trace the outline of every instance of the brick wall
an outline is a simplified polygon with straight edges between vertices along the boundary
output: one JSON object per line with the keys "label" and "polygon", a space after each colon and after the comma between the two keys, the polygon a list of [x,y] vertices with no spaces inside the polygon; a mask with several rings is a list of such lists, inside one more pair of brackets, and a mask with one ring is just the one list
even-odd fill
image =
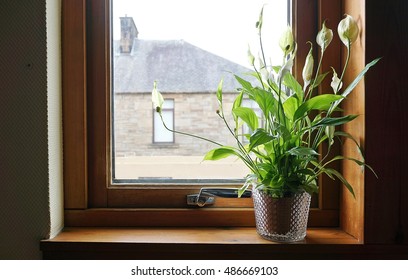
{"label": "brick wall", "polygon": [[[114,128],[116,156],[120,157],[129,156],[157,156],[180,155],[184,156],[197,155],[202,156],[209,150],[217,146],[201,140],[186,136],[175,134],[175,143],[163,144],[153,144],[153,112],[151,100],[151,93],[118,93],[115,95],[114,108],[114,112],[115,123]],[[163,93],[164,98],[174,99],[174,122],[176,130],[187,132],[207,137],[215,141],[230,145],[234,145],[235,141],[225,126],[222,120],[216,113],[218,106],[218,102],[214,93]],[[225,114],[229,116],[231,121],[230,109],[237,94],[228,94],[224,93],[225,110]]]}

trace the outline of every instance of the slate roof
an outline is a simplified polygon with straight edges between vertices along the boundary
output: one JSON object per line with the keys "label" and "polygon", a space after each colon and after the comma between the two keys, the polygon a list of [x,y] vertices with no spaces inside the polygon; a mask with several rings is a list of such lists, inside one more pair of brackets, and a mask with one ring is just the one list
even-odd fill
{"label": "slate roof", "polygon": [[223,77],[224,81],[223,92],[234,92],[239,85],[231,73],[240,75],[248,73],[250,69],[211,53],[182,40],[143,40],[135,38],[131,54],[120,54],[116,42],[114,58],[114,91],[117,93],[144,93],[151,92],[154,80],[158,81],[158,87],[161,92],[215,92],[219,82]]}

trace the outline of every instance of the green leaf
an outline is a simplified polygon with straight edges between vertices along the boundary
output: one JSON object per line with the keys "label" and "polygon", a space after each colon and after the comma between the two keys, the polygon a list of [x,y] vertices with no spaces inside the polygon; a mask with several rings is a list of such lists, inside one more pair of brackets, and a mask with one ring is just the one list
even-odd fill
{"label": "green leaf", "polygon": [[355,162],[358,165],[362,167],[366,167],[378,178],[377,174],[375,172],[372,167],[368,165],[364,162],[356,159],[354,158],[341,156],[337,156],[332,159],[324,164],[325,165],[326,165],[334,161],[339,160],[347,160]]}
{"label": "green leaf", "polygon": [[296,111],[294,115],[294,121],[295,121],[301,118],[307,113],[312,110],[328,110],[333,102],[345,98],[340,95],[328,94],[322,94],[314,97],[308,100],[300,106],[299,107]]}
{"label": "green leaf", "polygon": [[295,92],[299,100],[303,100],[304,93],[302,87],[299,83],[290,72],[284,78],[284,85],[288,87],[294,92]]}
{"label": "green leaf", "polygon": [[354,142],[355,145],[357,146],[360,156],[363,157],[363,153],[362,149],[356,139],[350,134],[346,132],[342,131],[335,131],[334,134],[334,136],[340,136],[345,137],[349,139]]}
{"label": "green leaf", "polygon": [[300,169],[295,172],[298,174],[308,175],[314,178],[315,176],[316,178],[316,173],[311,169]]}
{"label": "green leaf", "polygon": [[[344,97],[347,97],[357,85],[371,67],[375,65],[381,58],[376,58],[378,59],[375,59],[365,66],[365,67],[353,81],[353,82],[349,84],[349,85],[344,91],[341,95]],[[334,103],[334,107],[337,107],[341,100],[339,100]]]}
{"label": "green leaf", "polygon": [[304,190],[310,194],[317,193],[318,193],[318,189],[319,189],[317,185],[312,183],[308,184],[303,184],[302,186]]}
{"label": "green leaf", "polygon": [[[232,109],[233,111],[236,108],[241,107],[242,102],[243,98],[243,91],[241,91],[238,95],[234,101]],[[233,113],[234,121],[237,121],[237,116],[234,114]]]}
{"label": "green leaf", "polygon": [[269,116],[269,113],[275,111],[277,107],[276,106],[277,102],[272,94],[269,92],[259,88],[253,88],[250,93],[249,91],[248,93],[250,98],[256,102],[263,113],[265,117]]}
{"label": "green leaf", "polygon": [[204,160],[218,160],[231,156],[239,156],[238,152],[232,147],[222,146],[224,147],[216,148],[206,153],[205,157],[204,155]]}
{"label": "green leaf", "polygon": [[337,177],[346,187],[353,196],[356,199],[354,191],[350,183],[343,177],[341,173],[340,174],[337,170],[330,168],[326,168],[322,171],[326,174],[329,175],[329,174],[333,176]]}
{"label": "green leaf", "polygon": [[241,197],[244,192],[250,187],[255,184],[255,183],[257,180],[257,176],[254,174],[247,174],[245,182],[242,187],[238,189],[238,197]]}
{"label": "green leaf", "polygon": [[262,145],[271,141],[275,138],[274,137],[266,132],[264,129],[257,129],[251,136],[250,138],[249,151],[260,145]]}
{"label": "green leaf", "polygon": [[345,116],[336,118],[332,118],[326,117],[321,119],[312,125],[312,127],[329,126],[335,126],[344,124],[349,122],[353,120],[358,116],[356,115],[349,115]]}
{"label": "green leaf", "polygon": [[251,83],[240,77],[236,75],[234,75],[236,79],[242,86],[245,90],[250,91],[254,88],[253,87]]}
{"label": "green leaf", "polygon": [[288,154],[296,156],[315,156],[319,155],[314,149],[305,147],[295,147],[286,152],[288,153]]}
{"label": "green leaf", "polygon": [[287,117],[290,121],[293,121],[295,113],[299,106],[299,104],[298,100],[296,96],[292,96],[288,98],[283,104],[284,111]]}
{"label": "green leaf", "polygon": [[245,107],[238,107],[232,110],[233,114],[242,119],[250,128],[250,129],[255,130],[258,128],[258,118],[256,114],[253,109]]}
{"label": "green leaf", "polygon": [[233,109],[240,107],[241,107],[242,102],[243,98],[243,92],[241,91],[238,95],[234,101],[233,105]]}
{"label": "green leaf", "polygon": [[250,185],[248,182],[245,182],[243,186],[242,187],[238,189],[238,198],[239,198],[243,195]]}
{"label": "green leaf", "polygon": [[258,87],[253,87],[251,83],[240,77],[236,75],[235,76],[236,80],[240,83],[243,88],[248,95],[250,99],[254,100],[258,105],[263,112],[265,117],[266,116],[270,115],[269,114],[273,109],[273,107],[276,102],[272,92],[270,92]]}
{"label": "green leaf", "polygon": [[313,88],[315,88],[319,86],[323,81],[329,72],[324,73],[319,75],[318,76],[316,80],[316,82],[314,82],[313,79],[311,83],[313,86]]}
{"label": "green leaf", "polygon": [[281,138],[286,142],[291,140],[292,136],[291,132],[283,125],[281,125],[276,128],[276,129],[279,133]]}

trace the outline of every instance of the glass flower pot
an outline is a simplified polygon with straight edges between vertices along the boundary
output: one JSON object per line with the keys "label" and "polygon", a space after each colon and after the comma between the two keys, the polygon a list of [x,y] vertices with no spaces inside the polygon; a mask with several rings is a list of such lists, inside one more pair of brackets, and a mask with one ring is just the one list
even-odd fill
{"label": "glass flower pot", "polygon": [[310,194],[306,192],[297,193],[290,197],[278,198],[273,198],[269,195],[261,190],[257,189],[253,191],[253,196],[256,226],[256,230],[260,236],[266,239],[279,242],[295,242],[305,239],[311,198]]}

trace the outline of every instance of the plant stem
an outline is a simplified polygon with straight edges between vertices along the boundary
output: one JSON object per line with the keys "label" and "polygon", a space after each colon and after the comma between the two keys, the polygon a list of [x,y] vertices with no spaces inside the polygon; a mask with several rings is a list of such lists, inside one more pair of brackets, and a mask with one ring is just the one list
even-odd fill
{"label": "plant stem", "polygon": [[245,148],[239,140],[237,136],[233,131],[226,120],[224,114],[222,110],[221,113],[218,114],[223,121],[233,137],[234,137],[240,150],[242,155],[241,159],[243,159],[245,163],[252,171],[257,173],[257,167],[248,153]]}
{"label": "plant stem", "polygon": [[260,29],[259,33],[259,37],[261,52],[262,57],[264,66],[266,69],[266,60],[264,52],[262,38],[262,33]]}
{"label": "plant stem", "polygon": [[283,119],[285,128],[286,126],[286,119],[285,112],[284,110],[281,96],[282,92],[281,87],[282,89],[282,81],[283,77],[284,76],[280,77],[279,85],[278,102],[278,121],[279,125],[281,124],[280,115],[280,108],[282,111]]}
{"label": "plant stem", "polygon": [[318,78],[318,77],[322,63],[324,54],[324,50],[322,49],[321,55],[320,57],[318,66],[316,71],[315,78],[313,81],[313,82],[309,87],[308,91],[305,97],[305,99],[312,95],[312,92],[315,86],[316,81]]}
{"label": "plant stem", "polygon": [[[347,55],[346,59],[345,66],[343,69],[340,79],[340,81],[342,81],[346,70],[348,66],[351,53],[350,47],[351,48],[350,40],[348,40]],[[336,92],[338,92],[340,88],[340,84],[341,84],[340,82],[337,88]]]}
{"label": "plant stem", "polygon": [[[345,65],[342,72],[340,79],[340,83],[339,83],[337,88],[336,93],[339,91],[340,87],[340,85],[343,79],[347,68],[349,63],[349,61],[351,54],[351,45],[350,40],[348,40],[347,53]],[[323,127],[320,127],[317,133],[317,135],[314,141],[313,147],[316,148],[317,148],[317,144],[321,136]],[[327,116],[330,116],[333,111],[335,108],[334,103],[332,103],[328,111],[327,112]]]}
{"label": "plant stem", "polygon": [[253,66],[254,70],[262,87],[265,91],[265,86],[263,80],[262,82],[262,77],[260,73],[255,66],[254,64]]}
{"label": "plant stem", "polygon": [[160,117],[163,124],[165,128],[166,129],[171,132],[179,134],[196,138],[202,140],[206,141],[219,146],[223,146],[223,145],[215,141],[208,139],[207,138],[192,134],[184,132],[177,131],[173,129],[170,129],[165,123],[162,115],[160,111],[159,113]]}

